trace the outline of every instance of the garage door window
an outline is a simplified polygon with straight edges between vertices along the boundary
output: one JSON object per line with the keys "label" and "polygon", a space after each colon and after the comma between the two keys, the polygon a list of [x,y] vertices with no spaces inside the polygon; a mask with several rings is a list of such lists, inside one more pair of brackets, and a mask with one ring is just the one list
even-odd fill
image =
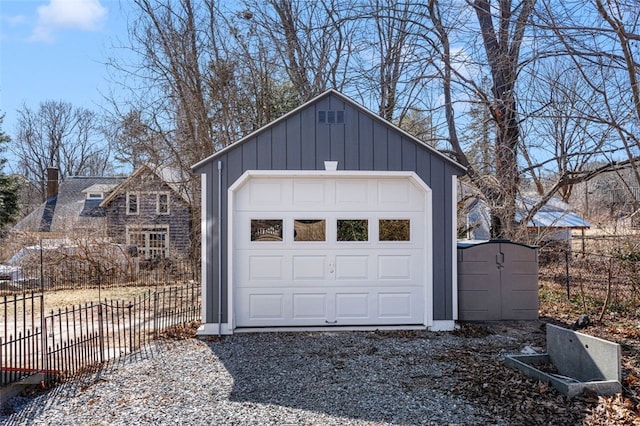
{"label": "garage door window", "polygon": [[379,241],[410,241],[410,220],[406,219],[379,219]]}
{"label": "garage door window", "polygon": [[283,241],[283,219],[251,219],[251,241],[265,242],[266,241]]}
{"label": "garage door window", "polygon": [[337,222],[337,241],[368,241],[368,219],[339,219]]}
{"label": "garage door window", "polygon": [[326,220],[320,219],[294,219],[294,241],[326,241]]}

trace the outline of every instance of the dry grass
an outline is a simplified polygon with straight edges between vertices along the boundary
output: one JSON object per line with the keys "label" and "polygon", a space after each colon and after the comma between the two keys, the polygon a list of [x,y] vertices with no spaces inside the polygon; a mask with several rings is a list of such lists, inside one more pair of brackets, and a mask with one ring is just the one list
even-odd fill
{"label": "dry grass", "polygon": [[[47,314],[75,306],[98,302],[106,299],[110,301],[130,301],[142,297],[150,291],[154,291],[155,287],[143,286],[125,286],[98,290],[99,288],[67,290],[58,290],[45,292],[44,303],[44,312]],[[6,305],[6,314],[7,318],[21,317],[24,312],[23,307],[21,303],[14,304],[11,302]],[[34,314],[39,316],[40,306],[37,302],[33,307]],[[32,311],[32,304],[28,302],[26,308],[26,315],[31,315]],[[0,316],[4,317],[5,311],[3,306]],[[8,301],[12,301],[14,296],[7,296]]]}
{"label": "dry grass", "polygon": [[97,302],[107,300],[129,301],[147,294],[153,287],[144,286],[138,287],[117,287],[100,290],[96,288],[92,289],[64,290],[45,292],[45,311],[48,312],[52,310],[63,309],[66,307],[88,304],[90,302]]}

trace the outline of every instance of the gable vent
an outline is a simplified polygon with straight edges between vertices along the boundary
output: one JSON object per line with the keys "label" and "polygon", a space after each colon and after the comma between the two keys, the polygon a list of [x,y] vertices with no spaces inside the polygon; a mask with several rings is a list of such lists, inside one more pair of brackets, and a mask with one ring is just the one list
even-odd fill
{"label": "gable vent", "polygon": [[345,110],[318,110],[318,123],[323,124],[344,124],[345,120]]}

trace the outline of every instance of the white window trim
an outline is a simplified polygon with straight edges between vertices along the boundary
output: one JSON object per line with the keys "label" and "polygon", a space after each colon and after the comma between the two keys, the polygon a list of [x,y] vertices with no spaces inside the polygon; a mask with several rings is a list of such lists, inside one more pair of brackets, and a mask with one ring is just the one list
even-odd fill
{"label": "white window trim", "polygon": [[[128,191],[126,194],[126,200],[125,209],[126,215],[139,215],[140,207],[140,202],[141,200],[139,191]],[[136,198],[136,211],[131,213],[130,208],[130,196],[135,194]]]}
{"label": "white window trim", "polygon": [[164,258],[169,257],[170,239],[170,229],[169,225],[151,225],[126,225],[125,230],[127,245],[132,245],[131,237],[131,233],[145,233],[145,248],[138,246],[138,251],[145,253],[144,258],[149,259],[154,258],[151,256],[146,256],[146,252],[151,252],[159,249],[156,247],[148,247],[146,244],[148,240],[146,236],[151,233],[157,233],[158,228],[165,231],[164,247],[160,250],[164,250]]}
{"label": "white window trim", "polygon": [[[156,214],[159,215],[169,215],[171,211],[171,204],[170,199],[171,201],[170,193],[168,192],[157,192],[156,195]],[[166,195],[167,199],[167,211],[165,212],[161,212],[160,209],[160,199],[161,195]]]}
{"label": "white window trim", "polygon": [[104,194],[103,193],[93,192],[88,192],[86,195],[86,199],[89,200],[100,200],[104,198]]}

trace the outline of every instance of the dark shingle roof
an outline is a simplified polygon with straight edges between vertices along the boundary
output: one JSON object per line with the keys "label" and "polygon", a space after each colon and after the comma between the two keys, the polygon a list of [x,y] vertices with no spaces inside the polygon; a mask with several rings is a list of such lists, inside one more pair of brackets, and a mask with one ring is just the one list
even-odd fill
{"label": "dark shingle roof", "polygon": [[[93,177],[75,176],[67,178],[60,183],[58,196],[52,197],[16,224],[12,230],[23,232],[65,232],[70,230],[80,222],[85,226],[91,226],[93,221],[103,221],[104,215],[99,209],[95,209],[101,200],[86,200],[86,194],[82,191],[94,185],[107,185],[114,188],[126,179],[122,177]],[[98,222],[94,226],[101,226]]]}

